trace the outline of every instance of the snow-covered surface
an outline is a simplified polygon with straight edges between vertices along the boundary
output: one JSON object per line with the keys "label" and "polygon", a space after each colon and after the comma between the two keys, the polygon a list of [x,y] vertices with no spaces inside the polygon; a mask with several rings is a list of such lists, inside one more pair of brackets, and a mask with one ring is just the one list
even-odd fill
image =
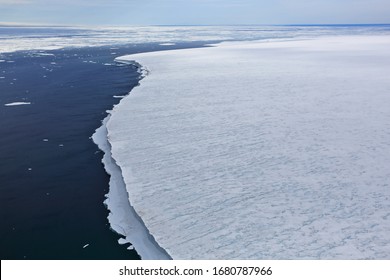
{"label": "snow-covered surface", "polygon": [[[106,168],[111,175],[111,187],[108,202],[109,208],[123,212],[123,217],[128,216],[125,187],[132,205],[158,243],[173,259],[388,259],[390,255],[390,81],[390,36],[338,36],[306,40],[224,43],[216,47],[168,51],[132,55],[119,58],[120,61],[135,61],[148,69],[149,73],[134,90],[115,107],[107,124],[109,144],[104,142]],[[138,229],[138,226],[116,218],[113,228],[124,235]],[[107,133],[102,126],[98,139],[104,139]],[[136,242],[129,235],[128,239],[142,255]],[[114,161],[108,157],[109,145]],[[113,192],[122,192],[114,197]]]}
{"label": "snow-covered surface", "polygon": [[[93,136],[92,135],[93,140],[104,153],[103,162],[107,173],[111,175],[109,184],[110,186],[105,203],[110,211],[108,218],[111,228],[118,233],[125,237],[118,240],[118,244],[123,244],[130,243],[136,246],[138,254],[144,259],[170,259],[166,252],[158,246],[147,230],[142,222],[129,203],[128,197],[120,169],[115,162],[110,156],[110,145],[107,140],[107,132],[105,124],[111,116],[109,116],[103,120],[103,126],[97,129]],[[134,249],[131,245],[128,249]]]}
{"label": "snow-covered surface", "polygon": [[[97,46],[121,44],[155,43],[159,42],[164,45],[170,45],[179,42],[198,41],[249,40],[273,38],[316,36],[334,34],[365,34],[390,33],[390,26],[385,25],[381,26],[270,26],[147,26],[92,28],[60,28],[56,27],[50,28],[30,28],[41,32],[26,33],[21,34],[17,32],[16,34],[2,33],[2,27],[0,27],[0,53],[24,50],[52,50],[67,47],[76,47]],[[27,31],[28,28],[21,28]]]}
{"label": "snow-covered surface", "polygon": [[30,102],[14,102],[10,103],[4,104],[4,106],[16,106],[25,105],[29,105],[32,103]]}

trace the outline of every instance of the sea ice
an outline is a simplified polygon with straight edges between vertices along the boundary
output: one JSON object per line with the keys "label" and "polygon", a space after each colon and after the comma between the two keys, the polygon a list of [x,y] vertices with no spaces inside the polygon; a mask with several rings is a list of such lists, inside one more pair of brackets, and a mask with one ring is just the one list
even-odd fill
{"label": "sea ice", "polygon": [[111,175],[109,183],[110,187],[105,203],[110,211],[108,218],[111,228],[122,236],[118,241],[119,244],[132,243],[137,249],[137,253],[144,259],[171,259],[162,248],[160,248],[148,231],[130,204],[124,183],[122,178],[120,169],[110,155],[110,145],[107,139],[106,121],[107,123],[109,116],[103,121],[103,125],[93,134],[92,138],[101,150],[105,152],[102,162],[103,162],[107,173]]}
{"label": "sea ice", "polygon": [[172,46],[176,44],[174,43],[161,43],[158,45],[163,46]]}
{"label": "sea ice", "polygon": [[56,56],[54,54],[50,53],[38,52],[40,53],[34,53],[34,55],[39,56]]}
{"label": "sea ice", "polygon": [[[58,49],[68,47],[80,47],[112,45],[155,43],[160,43],[164,45],[170,45],[176,42],[203,41],[247,40],[274,38],[297,37],[317,36],[333,34],[376,34],[390,31],[387,25],[382,26],[351,26],[347,27],[321,26],[302,26],[298,27],[294,26],[140,26],[123,28],[119,27],[105,28],[97,28],[85,29],[81,32],[72,28],[68,28],[67,36],[59,36],[55,35],[51,36],[36,34],[33,36],[24,36],[7,34],[0,39],[0,54],[10,52],[25,50],[38,50],[45,51]],[[51,55],[48,53],[40,52],[38,55]],[[110,48],[113,50],[118,48]]]}
{"label": "sea ice", "polygon": [[[149,70],[148,75],[133,92],[114,107],[109,120],[99,133],[99,139],[108,134],[109,143],[104,143],[105,163],[111,176],[111,187],[107,202],[111,211],[120,211],[124,218],[131,207],[122,199],[127,198],[159,245],[174,259],[390,259],[390,168],[390,78],[390,36],[339,36],[300,40],[256,42],[224,43],[215,47],[167,51],[132,55],[119,58],[120,61],[135,61]],[[126,227],[138,227],[129,219],[115,218],[111,223],[115,230],[127,236]],[[130,235],[129,240],[138,251],[141,246]]]}
{"label": "sea ice", "polygon": [[16,106],[25,105],[29,105],[32,103],[30,102],[12,102],[14,103],[8,103],[3,105],[6,106]]}

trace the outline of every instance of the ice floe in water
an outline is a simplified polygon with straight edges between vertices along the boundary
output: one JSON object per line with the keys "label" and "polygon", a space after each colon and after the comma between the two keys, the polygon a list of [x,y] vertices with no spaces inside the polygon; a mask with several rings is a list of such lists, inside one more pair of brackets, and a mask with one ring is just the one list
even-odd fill
{"label": "ice floe in water", "polygon": [[37,52],[39,53],[35,53],[32,55],[37,56],[55,56],[55,55],[51,53]]}
{"label": "ice floe in water", "polygon": [[14,102],[10,103],[4,104],[4,106],[16,106],[25,105],[29,105],[32,103],[30,102]]}
{"label": "ice floe in water", "polygon": [[[127,218],[130,208],[127,198],[159,245],[174,259],[361,259],[365,258],[388,259],[390,255],[390,168],[390,78],[390,36],[340,36],[303,40],[257,42],[225,43],[216,47],[137,54],[119,58],[122,60],[135,61],[150,70],[137,88],[114,108],[107,125],[97,132],[105,153],[104,161],[111,176],[111,186],[107,201],[110,210],[120,212],[123,218],[111,216],[110,224],[139,250],[140,246],[128,234],[139,227]],[[104,141],[106,134],[110,143]]]}
{"label": "ice floe in water", "polygon": [[174,43],[161,43],[158,45],[163,46],[172,46],[176,44]]}

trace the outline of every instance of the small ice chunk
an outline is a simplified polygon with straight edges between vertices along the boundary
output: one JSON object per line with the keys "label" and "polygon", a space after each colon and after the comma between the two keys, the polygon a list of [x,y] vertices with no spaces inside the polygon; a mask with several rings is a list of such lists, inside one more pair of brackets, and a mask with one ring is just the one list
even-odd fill
{"label": "small ice chunk", "polygon": [[125,97],[125,95],[115,95],[112,97],[116,98],[121,99]]}
{"label": "small ice chunk", "polygon": [[162,43],[158,44],[161,46],[170,46],[177,45],[175,43],[171,43],[167,42],[168,43]]}
{"label": "small ice chunk", "polygon": [[118,243],[122,245],[128,243],[129,243],[126,239],[122,238],[121,237],[118,241]]}
{"label": "small ice chunk", "polygon": [[63,144],[59,144],[59,147],[63,147],[64,145]]}
{"label": "small ice chunk", "polygon": [[50,140],[46,139],[43,139],[44,142],[48,142]]}
{"label": "small ice chunk", "polygon": [[5,60],[0,60],[0,64],[2,62],[5,62]]}
{"label": "small ice chunk", "polygon": [[5,77],[3,76],[1,77],[0,78],[1,79],[5,79]]}
{"label": "small ice chunk", "polygon": [[32,103],[30,102],[14,102],[10,103],[4,104],[4,106],[14,106],[25,105],[29,105]]}
{"label": "small ice chunk", "polygon": [[134,246],[132,245],[131,244],[128,248],[128,250],[134,250]]}
{"label": "small ice chunk", "polygon": [[83,247],[83,249],[84,249],[89,246],[89,244],[85,244]]}
{"label": "small ice chunk", "polygon": [[32,168],[28,168],[28,171],[32,171]]}
{"label": "small ice chunk", "polygon": [[54,56],[56,55],[49,53],[45,53],[41,52],[36,54],[38,56]]}

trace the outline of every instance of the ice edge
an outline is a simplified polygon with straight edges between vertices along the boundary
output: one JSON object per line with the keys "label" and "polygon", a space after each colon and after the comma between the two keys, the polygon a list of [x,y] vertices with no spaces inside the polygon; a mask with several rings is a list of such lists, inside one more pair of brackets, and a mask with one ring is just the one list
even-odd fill
{"label": "ice edge", "polygon": [[[102,125],[98,128],[92,136],[92,140],[104,154],[102,160],[106,173],[110,176],[109,185],[109,191],[106,195],[106,200],[103,202],[109,211],[108,219],[112,230],[122,236],[118,241],[119,244],[131,243],[134,247],[141,259],[149,259],[154,260],[158,259],[165,260],[172,260],[172,258],[165,249],[158,244],[152,234],[150,233],[142,219],[131,205],[129,197],[131,195],[127,192],[121,169],[116,162],[111,153],[111,144],[109,141],[108,133],[106,125],[111,116],[111,111],[108,111],[107,117],[102,121]],[[149,70],[136,62],[123,61],[116,59],[117,62],[131,64],[137,66],[141,80],[149,74]]]}

